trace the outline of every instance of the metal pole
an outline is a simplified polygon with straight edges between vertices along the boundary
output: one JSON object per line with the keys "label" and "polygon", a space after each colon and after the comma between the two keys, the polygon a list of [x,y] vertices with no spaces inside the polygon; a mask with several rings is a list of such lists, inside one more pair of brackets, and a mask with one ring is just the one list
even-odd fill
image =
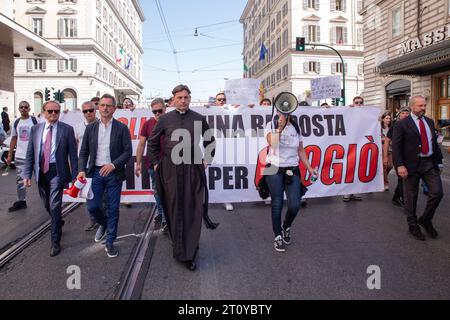
{"label": "metal pole", "polygon": [[322,44],[308,44],[308,43],[304,45],[317,46],[324,47],[328,48],[332,50],[338,55],[341,60],[342,64],[343,83],[343,87],[342,91],[341,96],[343,99],[343,103],[345,107],[345,100],[346,102],[345,95],[345,66],[344,61],[340,53],[334,48],[330,46]]}

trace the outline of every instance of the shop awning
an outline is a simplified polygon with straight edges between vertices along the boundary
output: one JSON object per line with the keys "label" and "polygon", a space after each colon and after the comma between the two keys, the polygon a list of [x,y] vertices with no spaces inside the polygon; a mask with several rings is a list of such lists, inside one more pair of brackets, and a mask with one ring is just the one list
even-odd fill
{"label": "shop awning", "polygon": [[428,75],[444,71],[450,70],[450,39],[435,45],[424,48],[397,58],[386,61],[379,65],[379,73],[383,75]]}
{"label": "shop awning", "polygon": [[64,51],[55,46],[41,37],[37,35],[0,13],[0,45],[5,46],[12,49],[13,54],[15,58],[24,59],[70,59],[69,55]]}

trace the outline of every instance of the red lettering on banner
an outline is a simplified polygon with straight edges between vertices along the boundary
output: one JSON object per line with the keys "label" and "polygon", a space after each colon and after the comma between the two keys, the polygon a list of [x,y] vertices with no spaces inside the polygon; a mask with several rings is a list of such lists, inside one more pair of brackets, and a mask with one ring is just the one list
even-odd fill
{"label": "red lettering on banner", "polygon": [[130,120],[130,124],[129,128],[131,137],[132,140],[136,140],[138,137],[135,133],[137,119],[136,117],[132,117]]}
{"label": "red lettering on banner", "polygon": [[[335,159],[344,159],[345,153],[343,146],[334,144],[336,145],[330,145],[327,149],[325,153],[324,159],[324,163],[322,169],[321,180],[324,185],[339,184],[342,182],[343,167],[343,163],[333,163]],[[331,168],[333,172],[333,176],[331,176]]]}
{"label": "red lettering on banner", "polygon": [[117,120],[122,123],[128,127],[128,118],[122,117],[120,118],[117,119]]}
{"label": "red lettering on banner", "polygon": [[349,150],[347,156],[347,167],[346,174],[345,183],[352,183],[354,182],[356,162],[357,158],[357,146],[356,144],[352,144],[349,146]]}
{"label": "red lettering on banner", "polygon": [[378,166],[378,158],[379,152],[378,147],[373,141],[373,137],[367,137],[370,142],[365,144],[361,149],[361,153],[359,167],[359,174],[358,176],[360,181],[364,183],[368,183],[374,179],[376,175]]}

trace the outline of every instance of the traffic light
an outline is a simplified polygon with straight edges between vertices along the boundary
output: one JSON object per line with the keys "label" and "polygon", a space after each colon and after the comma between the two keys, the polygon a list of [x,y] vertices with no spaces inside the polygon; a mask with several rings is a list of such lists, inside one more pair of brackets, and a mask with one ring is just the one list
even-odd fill
{"label": "traffic light", "polygon": [[45,101],[49,101],[50,99],[50,90],[47,88],[45,88]]}
{"label": "traffic light", "polygon": [[337,105],[336,102],[336,98],[331,98],[331,104],[332,106],[336,106]]}
{"label": "traffic light", "polygon": [[303,51],[301,52],[305,51],[305,38],[303,37],[296,37],[296,51]]}
{"label": "traffic light", "polygon": [[63,91],[62,93],[59,89],[58,91],[55,91],[53,95],[55,101],[58,101],[59,103],[63,103],[64,101],[63,97],[64,99]]}

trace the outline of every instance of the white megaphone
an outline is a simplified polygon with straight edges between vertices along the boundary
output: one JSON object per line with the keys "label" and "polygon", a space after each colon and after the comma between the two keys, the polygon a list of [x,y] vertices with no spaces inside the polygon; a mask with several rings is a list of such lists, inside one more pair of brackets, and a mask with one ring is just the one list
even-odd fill
{"label": "white megaphone", "polygon": [[275,99],[273,104],[276,109],[281,113],[285,115],[289,115],[290,114],[296,110],[298,106],[298,101],[296,97],[292,93],[286,92],[281,92]]}
{"label": "white megaphone", "polygon": [[72,187],[64,191],[64,195],[65,194],[73,198],[78,198],[79,192],[83,189],[87,182],[87,180],[83,178],[78,178],[72,186]]}

